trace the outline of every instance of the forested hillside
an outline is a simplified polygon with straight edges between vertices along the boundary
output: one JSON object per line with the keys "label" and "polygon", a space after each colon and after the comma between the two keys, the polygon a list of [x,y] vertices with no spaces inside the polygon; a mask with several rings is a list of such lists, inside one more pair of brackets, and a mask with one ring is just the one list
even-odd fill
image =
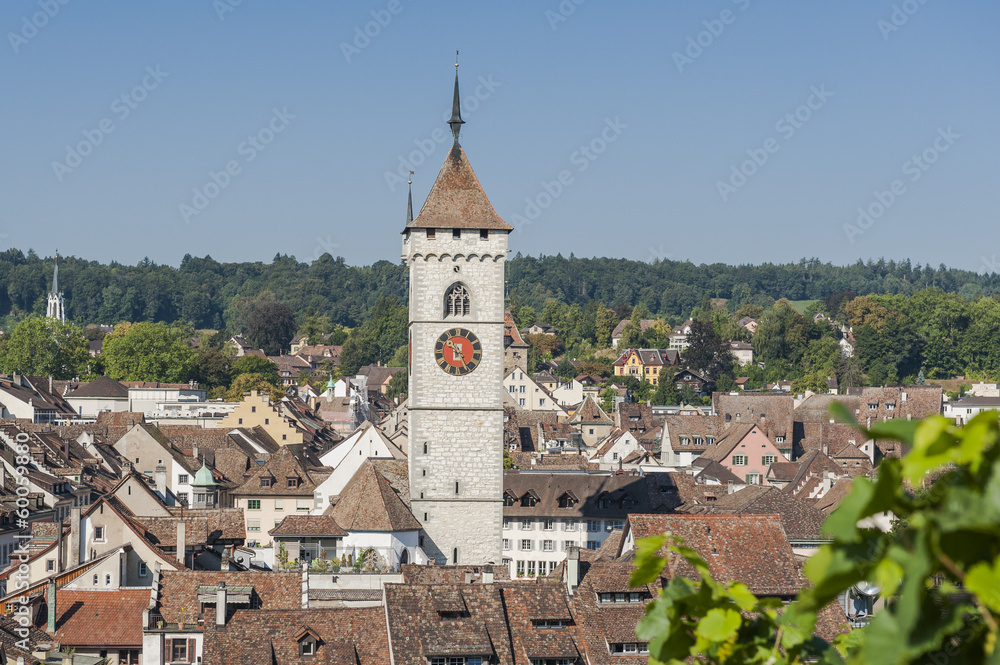
{"label": "forested hillside", "polygon": [[[133,266],[113,263],[107,265],[74,257],[60,258],[60,287],[66,295],[68,318],[79,324],[131,321],[191,322],[196,328],[243,330],[247,312],[254,302],[274,300],[289,304],[300,323],[311,313],[330,316],[331,322],[353,327],[363,322],[380,295],[406,296],[406,268],[383,260],[365,267],[349,266],[344,259],[325,255],[310,264],[280,254],[270,262],[219,263],[210,257],[198,258],[186,255],[178,268],[145,261]],[[645,262],[606,258],[522,257],[519,253],[510,261],[508,272],[510,296],[520,306],[529,305],[541,313],[549,300],[584,307],[593,300],[626,312],[641,301],[651,313],[674,319],[685,317],[707,297],[730,299],[731,310],[748,303],[765,307],[781,297],[793,301],[823,298],[842,291],[858,295],[881,293],[908,295],[931,286],[972,298],[1000,294],[1000,276],[881,260],[841,267],[810,260],[780,265],[699,265],[678,261]],[[11,249],[0,254],[0,316],[44,314],[54,260]]]}

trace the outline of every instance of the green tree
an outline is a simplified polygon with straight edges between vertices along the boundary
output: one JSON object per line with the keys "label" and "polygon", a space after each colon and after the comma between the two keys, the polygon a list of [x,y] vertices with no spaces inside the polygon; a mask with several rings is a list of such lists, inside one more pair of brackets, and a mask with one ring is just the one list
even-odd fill
{"label": "green tree", "polygon": [[729,344],[721,339],[711,324],[696,319],[691,325],[691,332],[688,338],[689,345],[682,353],[683,364],[713,381],[725,373],[731,373],[734,360]]}
{"label": "green tree", "polygon": [[405,399],[408,391],[408,369],[402,369],[404,370],[394,373],[387,388],[386,396],[390,399],[400,398],[400,402]]}
{"label": "green tree", "polygon": [[618,396],[618,392],[614,388],[608,387],[600,394],[601,402],[601,407],[606,413],[611,414],[615,411],[615,401]]}
{"label": "green tree", "polygon": [[676,387],[674,367],[664,365],[659,372],[656,390],[652,398],[653,405],[678,405],[680,402],[680,396]]}
{"label": "green tree", "polygon": [[248,374],[261,375],[268,383],[276,385],[281,383],[278,371],[278,366],[272,361],[255,354],[247,354],[233,360],[231,366],[229,373],[229,379],[228,383],[232,384],[235,379],[241,375]]}
{"label": "green tree", "polygon": [[332,329],[332,323],[329,316],[323,315],[310,314],[306,316],[302,325],[299,329],[298,334],[305,336],[309,345],[318,345],[326,343],[325,335],[329,334]]}
{"label": "green tree", "polygon": [[230,382],[230,372],[233,361],[231,354],[224,348],[208,345],[203,345],[196,352],[192,372],[192,376],[203,388],[208,389],[218,386],[227,386]]}
{"label": "green tree", "polygon": [[612,310],[606,309],[602,301],[598,306],[596,313],[595,330],[596,343],[599,348],[605,348],[609,346],[611,334],[619,321],[616,314]]}
{"label": "green tree", "polygon": [[265,377],[259,374],[246,373],[236,377],[226,395],[227,401],[242,401],[245,394],[255,390],[263,393],[267,393],[271,400],[275,402],[280,401],[285,394],[284,390],[268,381]]}
{"label": "green tree", "polygon": [[101,356],[107,376],[119,381],[157,381],[175,383],[185,382],[192,376],[195,356],[187,341],[190,331],[159,322],[120,323],[104,340]]}
{"label": "green tree", "polygon": [[[742,583],[721,584],[713,579],[707,564],[697,553],[662,536],[638,540],[632,586],[651,583],[660,576],[668,557],[682,557],[696,572],[697,580],[673,576],[647,610],[635,633],[649,644],[651,662],[752,663],[779,665],[808,662],[863,664],[880,663],[908,664],[955,662],[977,665],[997,662],[1000,609],[1000,510],[995,494],[1000,484],[1000,428],[995,414],[983,413],[961,428],[939,415],[921,421],[892,420],[861,431],[865,438],[900,441],[911,451],[901,459],[883,459],[876,481],[856,477],[851,491],[822,527],[832,540],[809,559],[804,568],[810,584],[787,609],[776,599],[756,599]],[[841,635],[831,644],[811,635],[821,611],[862,582],[877,586],[886,602],[865,628]],[[874,516],[892,514],[898,521],[889,533],[858,526]],[[845,407],[832,408],[841,420],[852,421]],[[927,490],[910,492],[907,487]]]}
{"label": "green tree", "polygon": [[51,376],[57,379],[69,379],[85,375],[89,359],[89,345],[81,330],[75,326],[61,321],[35,316],[24,318],[9,334],[0,338],[0,371],[39,376]]}
{"label": "green tree", "polygon": [[268,355],[277,356],[287,349],[296,331],[295,315],[292,309],[285,303],[273,302],[261,302],[253,306],[247,317],[247,327],[246,331],[248,341],[256,347],[262,349]]}

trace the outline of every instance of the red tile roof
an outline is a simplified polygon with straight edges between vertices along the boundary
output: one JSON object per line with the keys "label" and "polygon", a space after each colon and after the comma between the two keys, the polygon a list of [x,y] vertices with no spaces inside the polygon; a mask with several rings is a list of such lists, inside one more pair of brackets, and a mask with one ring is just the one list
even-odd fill
{"label": "red tile roof", "polygon": [[[56,601],[57,617],[55,638],[62,642],[64,647],[80,648],[84,647],[115,648],[142,648],[142,611],[150,605],[150,589],[138,589],[98,590],[75,590],[63,589],[57,590]],[[44,620],[46,613],[40,612],[39,621]]]}

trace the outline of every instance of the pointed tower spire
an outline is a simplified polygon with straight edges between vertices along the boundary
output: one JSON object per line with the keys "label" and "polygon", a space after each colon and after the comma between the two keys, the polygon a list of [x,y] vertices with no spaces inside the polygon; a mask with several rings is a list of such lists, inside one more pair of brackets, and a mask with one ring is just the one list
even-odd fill
{"label": "pointed tower spire", "polygon": [[409,190],[408,193],[407,216],[407,225],[411,224],[413,220],[413,213],[412,190],[412,176],[414,173],[413,169],[408,173],[410,173],[410,177],[408,180],[408,186]]}
{"label": "pointed tower spire", "polygon": [[456,61],[455,65],[456,69],[453,102],[452,116],[448,123],[451,127],[452,132],[456,143],[458,143],[461,125],[465,124],[460,115],[461,106],[460,99],[458,73],[458,56],[459,52],[456,49]]}
{"label": "pointed tower spire", "polygon": [[56,250],[54,264],[54,270],[52,286],[51,293],[59,293],[58,280],[58,250]]}

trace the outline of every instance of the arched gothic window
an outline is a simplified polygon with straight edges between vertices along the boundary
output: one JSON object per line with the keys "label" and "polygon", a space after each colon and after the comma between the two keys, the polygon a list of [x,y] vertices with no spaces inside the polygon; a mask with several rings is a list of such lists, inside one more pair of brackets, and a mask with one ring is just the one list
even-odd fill
{"label": "arched gothic window", "polygon": [[462,316],[469,315],[471,311],[471,298],[468,290],[463,284],[454,284],[447,292],[445,298],[445,310],[446,316]]}

